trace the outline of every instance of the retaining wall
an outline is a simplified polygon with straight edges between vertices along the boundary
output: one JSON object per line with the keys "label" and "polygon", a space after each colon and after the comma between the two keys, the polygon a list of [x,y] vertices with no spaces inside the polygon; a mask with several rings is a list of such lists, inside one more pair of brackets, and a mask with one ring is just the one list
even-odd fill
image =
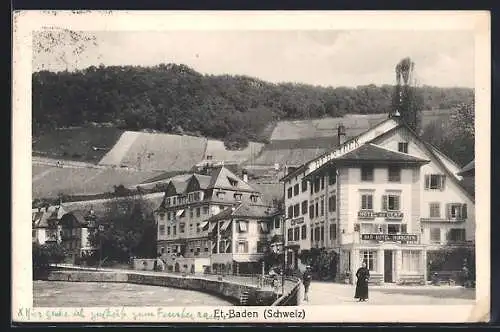
{"label": "retaining wall", "polygon": [[260,289],[256,286],[239,284],[239,283],[227,280],[218,280],[206,279],[201,277],[183,276],[134,272],[106,271],[61,270],[50,271],[47,280],[52,281],[95,282],[118,282],[158,286],[168,287],[199,291],[211,294],[225,299],[237,305],[271,305],[277,298],[276,294],[272,291]]}

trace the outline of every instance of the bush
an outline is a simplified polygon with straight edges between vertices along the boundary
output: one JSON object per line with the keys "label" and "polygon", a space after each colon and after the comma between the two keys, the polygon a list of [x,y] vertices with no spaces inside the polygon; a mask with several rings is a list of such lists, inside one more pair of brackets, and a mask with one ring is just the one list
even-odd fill
{"label": "bush", "polygon": [[32,255],[33,277],[35,279],[43,278],[47,275],[50,268],[50,264],[55,264],[60,263],[64,261],[67,255],[66,249],[59,244],[55,243],[45,244],[41,245],[33,242],[32,249]]}

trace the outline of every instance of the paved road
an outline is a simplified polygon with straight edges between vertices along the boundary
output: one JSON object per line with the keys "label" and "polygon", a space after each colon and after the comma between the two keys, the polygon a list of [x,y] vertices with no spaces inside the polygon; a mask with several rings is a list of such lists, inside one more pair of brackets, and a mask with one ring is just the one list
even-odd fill
{"label": "paved road", "polygon": [[[369,300],[358,305],[368,305],[372,304],[381,305],[397,305],[401,304],[416,305],[436,305],[451,304],[456,305],[473,304],[475,300],[475,290],[461,287],[439,286],[408,286],[385,285],[381,286],[371,286],[369,289]],[[304,305],[332,305],[358,302],[353,298],[356,286],[327,282],[312,282],[309,293],[309,301],[301,303]]]}

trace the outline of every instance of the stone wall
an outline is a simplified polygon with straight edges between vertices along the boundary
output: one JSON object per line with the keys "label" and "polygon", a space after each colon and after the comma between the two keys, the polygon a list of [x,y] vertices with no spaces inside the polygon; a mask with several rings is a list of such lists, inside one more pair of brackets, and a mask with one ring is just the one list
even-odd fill
{"label": "stone wall", "polygon": [[[211,294],[225,299],[236,305],[271,305],[277,298],[274,292],[261,290],[256,286],[244,285],[228,280],[214,280],[201,277],[167,275],[163,274],[142,273],[138,271],[133,272],[107,271],[63,270],[51,271],[48,277],[50,281],[96,282],[119,282],[176,288],[199,291]],[[245,303],[240,303],[242,298],[249,298]]]}

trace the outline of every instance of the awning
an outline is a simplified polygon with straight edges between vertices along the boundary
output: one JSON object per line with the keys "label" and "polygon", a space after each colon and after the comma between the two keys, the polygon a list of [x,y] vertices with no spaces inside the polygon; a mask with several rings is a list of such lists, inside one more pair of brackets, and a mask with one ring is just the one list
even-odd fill
{"label": "awning", "polygon": [[231,222],[231,220],[226,220],[222,226],[220,230],[223,231],[225,231],[227,229]]}
{"label": "awning", "polygon": [[176,216],[177,218],[181,216],[181,214],[182,216],[185,210],[184,209],[180,209],[182,210],[178,210],[176,213]]}
{"label": "awning", "polygon": [[201,227],[199,228],[203,230],[208,224],[208,221],[205,221],[201,223],[199,227]]}
{"label": "awning", "polygon": [[262,231],[267,233],[268,231],[268,226],[266,222],[262,222],[260,223]]}
{"label": "awning", "polygon": [[208,225],[210,225],[208,231],[210,233],[213,231],[217,223],[215,222],[213,222]]}
{"label": "awning", "polygon": [[238,223],[240,232],[246,232],[247,230],[247,225],[246,221],[239,221]]}

